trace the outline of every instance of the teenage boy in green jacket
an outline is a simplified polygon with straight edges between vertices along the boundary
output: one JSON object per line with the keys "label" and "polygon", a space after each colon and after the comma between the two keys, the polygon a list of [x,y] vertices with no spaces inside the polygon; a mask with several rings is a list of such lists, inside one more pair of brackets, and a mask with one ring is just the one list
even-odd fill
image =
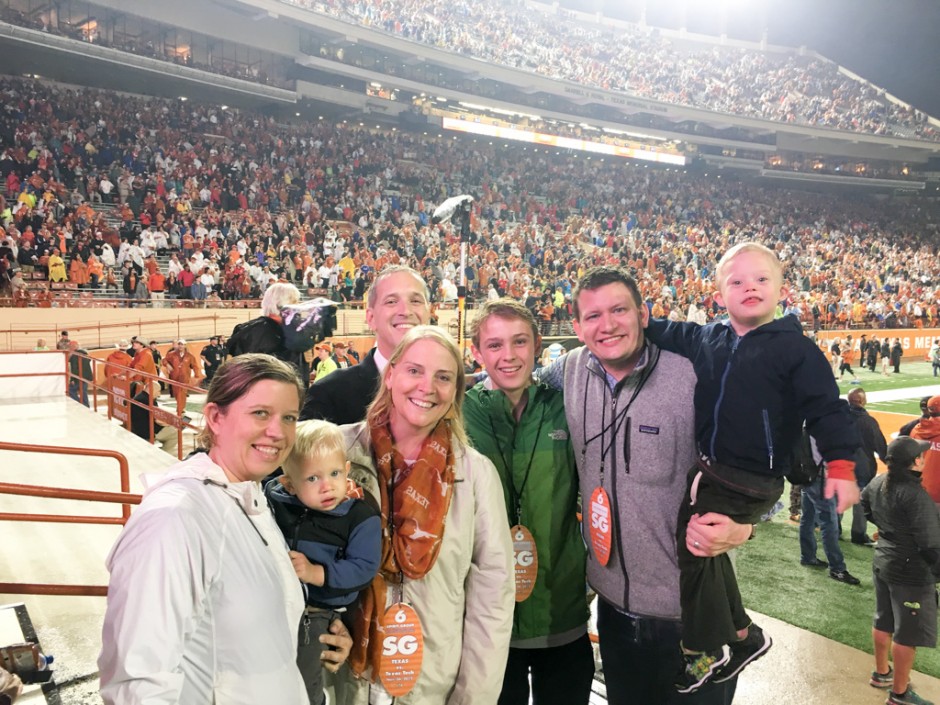
{"label": "teenage boy in green jacket", "polygon": [[[476,449],[488,457],[499,471],[516,551],[517,595],[508,663],[499,701],[500,705],[529,702],[529,676],[534,702],[540,705],[587,705],[594,671],[592,649],[586,631],[588,611],[585,593],[585,550],[576,515],[578,508],[578,475],[569,436],[562,393],[532,381],[532,373],[541,342],[536,321],[524,306],[510,298],[486,302],[471,326],[472,350],[477,360],[484,365],[489,377],[468,392],[464,405],[465,427]],[[532,584],[524,568],[538,564]],[[534,538],[535,550],[531,552],[526,531]]]}

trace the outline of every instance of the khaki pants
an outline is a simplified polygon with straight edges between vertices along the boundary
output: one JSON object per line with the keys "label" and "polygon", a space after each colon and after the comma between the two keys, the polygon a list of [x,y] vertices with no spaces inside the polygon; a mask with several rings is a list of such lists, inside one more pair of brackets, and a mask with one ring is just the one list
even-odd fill
{"label": "khaki pants", "polygon": [[155,434],[154,441],[155,445],[157,445],[163,450],[175,458],[178,458],[179,436],[178,430],[172,426],[165,426],[160,431]]}

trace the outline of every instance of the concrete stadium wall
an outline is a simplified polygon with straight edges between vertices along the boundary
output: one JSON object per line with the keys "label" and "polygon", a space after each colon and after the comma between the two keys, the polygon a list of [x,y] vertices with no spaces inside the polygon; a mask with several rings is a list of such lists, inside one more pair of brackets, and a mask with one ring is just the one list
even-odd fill
{"label": "concrete stadium wall", "polygon": [[[213,335],[229,335],[235,325],[261,315],[260,309],[163,309],[145,308],[123,309],[63,308],[1,308],[0,313],[0,352],[33,350],[38,338],[43,338],[48,346],[54,347],[60,331],[65,330],[86,349],[111,348],[118,340],[136,335],[145,340],[156,340],[162,343],[181,337],[190,340],[204,340]],[[337,312],[337,328],[332,337],[353,337],[372,334],[367,328],[364,309],[342,309]],[[440,310],[439,315],[440,324],[456,336],[456,310]]]}

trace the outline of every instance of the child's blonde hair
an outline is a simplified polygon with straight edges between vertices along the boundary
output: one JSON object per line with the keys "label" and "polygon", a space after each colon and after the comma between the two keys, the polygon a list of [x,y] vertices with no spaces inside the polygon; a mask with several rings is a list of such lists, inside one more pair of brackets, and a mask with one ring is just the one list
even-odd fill
{"label": "child's blonde hair", "polygon": [[288,456],[283,465],[286,473],[292,477],[299,473],[308,459],[321,457],[334,453],[342,453],[345,460],[346,452],[346,446],[344,436],[336,424],[321,420],[307,420],[297,424],[295,442]]}
{"label": "child's blonde hair", "polygon": [[734,246],[725,252],[717,264],[715,277],[716,283],[720,288],[723,270],[735,257],[745,252],[754,252],[763,255],[772,263],[772,267],[779,277],[782,283],[784,276],[784,267],[774,251],[759,243],[755,242],[745,242]]}

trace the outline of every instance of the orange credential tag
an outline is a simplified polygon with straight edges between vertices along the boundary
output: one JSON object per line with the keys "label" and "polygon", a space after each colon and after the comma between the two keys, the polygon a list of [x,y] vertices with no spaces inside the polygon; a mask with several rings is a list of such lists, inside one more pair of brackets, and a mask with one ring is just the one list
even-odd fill
{"label": "orange credential tag", "polygon": [[418,616],[412,607],[403,603],[395,603],[388,608],[383,616],[384,632],[381,657],[379,664],[379,675],[383,686],[390,696],[397,697],[404,696],[412,690],[420,675],[424,648],[422,627]]}
{"label": "orange credential tag", "polygon": [[530,596],[534,588],[538,569],[538,558],[536,545],[532,534],[525,526],[517,525],[511,528],[514,553],[515,593],[515,602],[522,602]]}
{"label": "orange credential tag", "polygon": [[591,495],[589,510],[589,523],[588,527],[590,542],[595,558],[602,566],[606,566],[609,560],[612,542],[611,509],[608,494],[602,487],[598,486]]}

